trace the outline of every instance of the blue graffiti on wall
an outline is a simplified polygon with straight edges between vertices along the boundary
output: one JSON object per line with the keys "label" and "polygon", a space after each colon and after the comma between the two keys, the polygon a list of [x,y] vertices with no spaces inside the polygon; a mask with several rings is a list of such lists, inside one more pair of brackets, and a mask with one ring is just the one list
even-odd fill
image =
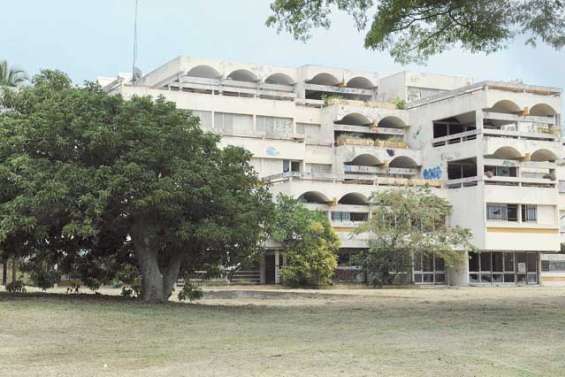
{"label": "blue graffiti on wall", "polygon": [[442,169],[438,166],[430,168],[428,168],[423,170],[422,175],[424,179],[436,180],[441,179],[442,173]]}

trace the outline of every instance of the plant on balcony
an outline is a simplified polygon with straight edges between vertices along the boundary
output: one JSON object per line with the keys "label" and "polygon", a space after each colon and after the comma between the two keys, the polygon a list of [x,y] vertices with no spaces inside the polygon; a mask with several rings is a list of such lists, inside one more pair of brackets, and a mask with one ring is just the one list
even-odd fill
{"label": "plant on balcony", "polygon": [[328,219],[327,215],[319,211],[313,211],[306,208],[298,201],[288,196],[280,194],[277,199],[273,224],[272,238],[280,243],[287,258],[287,265],[282,268],[282,284],[294,287],[317,287],[330,284],[337,265],[337,252],[339,248],[339,240]]}
{"label": "plant on balcony", "polygon": [[357,256],[356,264],[362,267],[368,278],[368,283],[374,286],[388,285],[399,282],[400,276],[410,276],[412,269],[412,256],[417,252],[442,258],[447,266],[452,266],[460,262],[464,255],[464,251],[473,249],[470,242],[471,232],[467,229],[447,225],[445,220],[451,212],[451,207],[447,200],[434,194],[427,188],[407,188],[375,192],[370,199],[372,214],[368,221],[354,230],[354,234],[369,234],[369,250]]}
{"label": "plant on balcony", "polygon": [[337,145],[374,145],[374,143],[373,139],[353,134],[342,134],[337,137],[336,140]]}

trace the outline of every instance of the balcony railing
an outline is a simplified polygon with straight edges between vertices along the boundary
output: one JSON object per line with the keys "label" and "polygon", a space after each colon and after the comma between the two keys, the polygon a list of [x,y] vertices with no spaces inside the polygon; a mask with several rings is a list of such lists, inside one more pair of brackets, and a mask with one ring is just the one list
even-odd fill
{"label": "balcony railing", "polygon": [[295,180],[324,181],[327,182],[342,182],[350,184],[359,184],[377,186],[419,186],[442,187],[443,181],[438,180],[431,180],[415,178],[409,178],[389,176],[385,176],[355,175],[351,173],[341,175],[329,173],[317,173],[287,172],[263,177],[263,180],[272,183],[277,183]]}
{"label": "balcony railing", "polygon": [[367,138],[343,137],[338,137],[335,143],[339,146],[344,145],[350,145],[373,146],[383,148],[390,148],[405,149],[409,146],[402,140],[374,140]]}
{"label": "balcony railing", "polygon": [[477,186],[481,184],[488,185],[522,187],[555,188],[558,181],[552,179],[542,178],[518,177],[513,177],[495,176],[489,177],[485,175],[483,176],[479,176],[456,179],[448,180],[445,184],[446,188],[451,189],[458,189],[460,188]]}

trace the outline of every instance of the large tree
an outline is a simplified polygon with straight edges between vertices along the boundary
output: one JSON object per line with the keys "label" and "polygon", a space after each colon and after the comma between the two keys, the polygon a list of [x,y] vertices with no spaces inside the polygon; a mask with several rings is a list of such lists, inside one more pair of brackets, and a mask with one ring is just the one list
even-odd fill
{"label": "large tree", "polygon": [[370,197],[371,215],[368,221],[355,229],[356,234],[367,234],[369,241],[369,248],[367,252],[357,255],[356,259],[374,285],[390,284],[394,282],[396,275],[410,273],[412,265],[412,259],[415,253],[443,258],[447,266],[454,266],[464,257],[465,252],[474,249],[470,241],[472,235],[469,230],[456,226],[450,226],[446,221],[451,212],[451,206],[447,200],[436,195],[426,188],[416,189],[394,189],[376,192]]}
{"label": "large tree", "polygon": [[565,44],[565,1],[561,0],[351,0],[274,0],[271,5],[273,14],[267,19],[267,25],[290,32],[296,39],[306,40],[311,37],[312,29],[320,27],[329,28],[331,24],[331,16],[336,10],[343,11],[352,16],[359,31],[367,30],[365,41],[365,48],[384,51],[388,50],[393,58],[399,63],[422,62],[431,56],[455,47],[459,47],[474,53],[479,52],[491,53],[503,48],[516,38],[523,37],[529,45],[540,41],[560,50]]}
{"label": "large tree", "polygon": [[27,74],[21,69],[16,68],[8,66],[8,62],[5,60],[0,60],[0,87],[4,86],[5,87],[15,87],[19,86],[28,80]]}
{"label": "large tree", "polygon": [[135,97],[128,101],[119,96],[106,95],[96,84],[75,87],[63,73],[45,70],[33,79],[33,85],[16,92],[5,92],[0,103],[8,110],[0,115],[0,241],[34,257],[39,251],[54,256],[61,266],[80,270],[82,278],[105,276],[122,263],[134,263],[141,271],[143,297],[145,301],[158,302],[167,301],[180,272],[222,265],[235,266],[256,254],[265,235],[265,224],[272,206],[268,190],[255,174],[249,163],[250,154],[239,147],[219,147],[219,137],[202,131],[198,125],[198,119],[161,98]]}

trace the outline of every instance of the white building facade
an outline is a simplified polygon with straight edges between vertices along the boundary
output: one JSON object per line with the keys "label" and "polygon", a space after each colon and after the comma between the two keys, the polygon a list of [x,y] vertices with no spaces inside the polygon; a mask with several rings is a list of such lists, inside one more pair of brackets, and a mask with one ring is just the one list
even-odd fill
{"label": "white building facade", "polygon": [[[352,237],[351,230],[370,216],[368,198],[375,191],[407,186],[428,186],[438,195],[447,198],[454,208],[449,223],[469,228],[473,233],[473,243],[479,252],[473,253],[459,266],[448,269],[440,259],[415,257],[412,279],[418,284],[559,284],[565,282],[565,260],[559,252],[561,243],[560,220],[565,215],[565,174],[558,166],[564,151],[560,138],[561,93],[560,89],[499,82],[474,83],[463,77],[402,72],[385,78],[373,73],[314,66],[288,68],[179,57],[146,75],[134,85],[123,79],[105,82],[105,90],[130,98],[135,95],[162,96],[199,117],[203,128],[222,135],[222,143],[241,146],[253,153],[252,163],[260,176],[271,183],[273,193],[285,193],[303,201],[307,207],[326,212],[342,243],[336,280],[363,281],[363,276],[351,261],[351,255],[368,247],[364,236]],[[285,256],[273,247],[258,267],[241,273],[239,278],[264,283],[278,283],[280,269],[285,263]]]}

